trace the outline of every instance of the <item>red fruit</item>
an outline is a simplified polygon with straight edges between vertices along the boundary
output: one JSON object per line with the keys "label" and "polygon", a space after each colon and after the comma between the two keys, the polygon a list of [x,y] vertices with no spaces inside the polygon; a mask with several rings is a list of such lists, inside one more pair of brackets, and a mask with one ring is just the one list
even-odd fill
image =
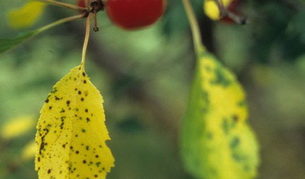
{"label": "red fruit", "polygon": [[86,7],[85,0],[78,0],[77,4],[80,8],[81,7],[85,8]]}
{"label": "red fruit", "polygon": [[121,27],[125,29],[130,30],[142,28],[150,25],[154,23],[163,15],[165,8],[166,4],[166,0],[107,0],[106,3],[106,10],[108,15],[112,21],[112,22]]}

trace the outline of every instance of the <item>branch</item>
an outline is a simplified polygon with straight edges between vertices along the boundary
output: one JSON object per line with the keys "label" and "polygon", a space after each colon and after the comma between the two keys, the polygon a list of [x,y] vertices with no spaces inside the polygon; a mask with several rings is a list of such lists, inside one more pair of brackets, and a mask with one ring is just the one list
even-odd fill
{"label": "branch", "polygon": [[[137,106],[151,115],[154,122],[159,129],[165,133],[169,134],[176,142],[177,134],[177,117],[171,112],[169,107],[164,105],[161,100],[150,94],[148,89],[145,86],[145,82],[141,80],[135,75],[133,75],[131,71],[126,71],[123,64],[126,59],[123,54],[114,53],[109,51],[104,48],[105,45],[101,42],[91,37],[90,42],[90,46],[89,51],[90,61],[94,62],[99,68],[106,72],[113,83],[112,86],[119,81],[123,80],[127,80],[131,83],[124,90],[124,96],[126,96],[137,105]],[[84,27],[79,23],[70,23],[65,25],[66,33],[69,34],[78,34],[84,31]],[[80,38],[78,41],[82,42],[82,35],[76,35]],[[103,33],[102,31],[99,33]]]}

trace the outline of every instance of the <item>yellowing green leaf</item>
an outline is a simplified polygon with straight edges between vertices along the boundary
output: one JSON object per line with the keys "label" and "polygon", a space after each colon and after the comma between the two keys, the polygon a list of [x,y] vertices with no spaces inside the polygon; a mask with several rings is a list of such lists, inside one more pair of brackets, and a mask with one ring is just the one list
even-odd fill
{"label": "yellowing green leaf", "polygon": [[244,91],[239,83],[231,72],[220,64],[215,57],[205,53],[199,55],[195,78],[193,84],[187,109],[182,125],[181,144],[183,157],[186,169],[197,178],[212,179],[249,179],[255,177],[259,162],[258,155],[258,145],[255,137],[247,122],[248,114]]}
{"label": "yellowing green leaf", "polygon": [[35,169],[38,171],[39,179],[49,179],[54,178],[59,179],[94,178],[105,178],[107,174],[114,165],[114,159],[112,154],[105,141],[110,140],[107,129],[105,125],[105,119],[104,110],[102,105],[103,101],[102,97],[97,89],[90,81],[84,70],[84,66],[81,65],[74,68],[56,84],[43,105],[37,128],[36,138],[37,150],[35,161]]}
{"label": "yellowing green leaf", "polygon": [[[218,6],[216,2],[215,1],[217,0],[204,0],[204,3],[203,8],[205,13],[210,19],[215,20],[220,20],[221,18],[221,14]],[[219,0],[222,1],[224,7],[228,7],[230,3],[232,3],[233,0]]]}
{"label": "yellowing green leaf", "polygon": [[5,139],[11,139],[22,135],[34,128],[34,122],[33,117],[29,116],[21,116],[23,117],[19,117],[10,119],[8,123],[4,124],[4,125],[1,129],[1,136]]}
{"label": "yellowing green leaf", "polygon": [[11,10],[8,14],[7,18],[8,18],[9,25],[13,28],[19,29],[20,28],[24,28],[32,26],[40,17],[42,14],[46,5],[47,4],[40,2],[30,1],[20,8]]}

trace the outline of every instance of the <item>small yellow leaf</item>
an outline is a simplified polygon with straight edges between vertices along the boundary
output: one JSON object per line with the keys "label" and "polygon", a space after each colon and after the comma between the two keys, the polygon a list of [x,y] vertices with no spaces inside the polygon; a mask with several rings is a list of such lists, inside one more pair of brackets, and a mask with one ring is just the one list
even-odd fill
{"label": "small yellow leaf", "polygon": [[40,17],[42,14],[45,8],[46,4],[41,2],[36,2],[30,1],[20,8],[12,10],[9,12],[7,17],[8,19],[9,24],[12,28],[16,28],[16,29],[29,27],[33,25]]}
{"label": "small yellow leaf", "polygon": [[34,128],[34,122],[33,117],[29,116],[22,116],[24,117],[19,117],[11,119],[10,120],[10,121],[3,126],[1,130],[1,136],[5,139],[11,139],[22,135]]}
{"label": "small yellow leaf", "polygon": [[[203,8],[205,13],[210,19],[215,20],[220,20],[221,18],[221,14],[218,6],[215,1],[216,0],[204,0],[204,3]],[[225,8],[229,6],[231,2],[235,0],[219,0],[222,1],[223,5]]]}
{"label": "small yellow leaf", "polygon": [[21,158],[24,160],[29,160],[33,158],[34,158],[36,151],[37,147],[36,149],[36,145],[34,141],[31,141],[31,142],[27,144],[24,148],[22,152],[22,154]]}
{"label": "small yellow leaf", "polygon": [[105,178],[107,174],[114,165],[114,159],[112,154],[105,142],[110,139],[105,123],[105,118],[103,106],[103,99],[96,87],[92,84],[84,70],[84,66],[81,65],[74,68],[56,84],[43,105],[37,128],[36,138],[37,150],[35,161],[35,169],[38,171],[39,179],[50,179],[56,178],[60,179],[93,178]]}

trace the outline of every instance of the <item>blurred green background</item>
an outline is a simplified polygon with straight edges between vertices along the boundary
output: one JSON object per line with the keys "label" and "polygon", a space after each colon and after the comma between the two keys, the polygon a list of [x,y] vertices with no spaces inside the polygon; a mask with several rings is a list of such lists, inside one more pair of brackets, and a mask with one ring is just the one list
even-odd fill
{"label": "blurred green background", "polygon": [[[90,41],[87,71],[104,96],[107,124],[112,140],[108,142],[116,159],[116,166],[109,175],[108,179],[193,179],[184,171],[179,155],[178,139],[180,120],[184,112],[194,68],[194,56],[189,28],[180,0],[168,0],[168,9],[163,19],[153,26],[139,31],[127,32],[113,26],[104,13],[99,14],[100,32],[94,33]],[[250,122],[256,133],[261,146],[261,163],[258,179],[305,179],[305,174],[305,40],[305,0],[243,0],[240,9],[249,19],[248,25],[242,26],[209,21],[202,13],[201,0],[193,0],[202,30],[203,39],[208,48],[228,67],[236,73],[247,92],[250,111]],[[0,179],[29,179],[36,178],[31,150],[27,145],[33,140],[35,132],[34,127],[44,100],[53,85],[73,67],[79,64],[84,30],[84,20],[65,24],[48,31],[12,50],[0,56]],[[49,6],[40,21],[33,28],[22,30],[13,30],[7,24],[6,15],[9,10],[20,6],[25,2],[21,0],[2,1],[0,3],[0,37],[13,37],[22,32],[39,27],[60,18],[74,14],[68,10]],[[29,130],[22,131],[28,125]]]}

